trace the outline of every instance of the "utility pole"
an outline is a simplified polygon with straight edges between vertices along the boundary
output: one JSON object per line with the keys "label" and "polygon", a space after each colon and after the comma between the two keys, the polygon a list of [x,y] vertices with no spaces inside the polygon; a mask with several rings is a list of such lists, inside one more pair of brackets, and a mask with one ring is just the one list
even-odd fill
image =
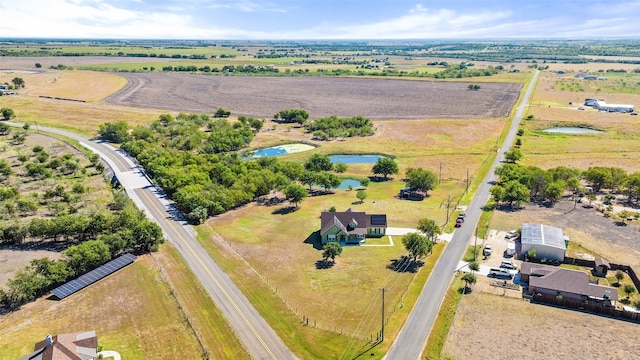
{"label": "utility pole", "polygon": [[478,250],[477,249],[478,231],[478,224],[476,224],[475,231],[474,249],[474,262],[478,261],[477,260],[477,254]]}
{"label": "utility pole", "polygon": [[450,201],[450,195],[448,195],[447,205],[447,209],[446,222],[445,224],[449,222],[449,217]]}
{"label": "utility pole", "polygon": [[468,192],[469,184],[469,168],[467,168],[466,177],[466,188],[465,192]]}
{"label": "utility pole", "polygon": [[381,343],[384,339],[384,334],[385,320],[384,303],[384,299],[385,289],[383,288],[381,289],[382,293],[382,304],[381,323],[381,339],[380,341]]}

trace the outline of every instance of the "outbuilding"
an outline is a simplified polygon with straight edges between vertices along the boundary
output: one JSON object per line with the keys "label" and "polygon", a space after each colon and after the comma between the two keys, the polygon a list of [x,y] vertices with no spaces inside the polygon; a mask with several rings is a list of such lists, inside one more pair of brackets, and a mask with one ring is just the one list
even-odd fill
{"label": "outbuilding", "polygon": [[527,254],[531,249],[535,249],[536,254],[536,258],[540,259],[555,260],[562,262],[564,259],[566,251],[566,244],[565,237],[561,228],[540,224],[523,224],[521,234],[521,254]]}

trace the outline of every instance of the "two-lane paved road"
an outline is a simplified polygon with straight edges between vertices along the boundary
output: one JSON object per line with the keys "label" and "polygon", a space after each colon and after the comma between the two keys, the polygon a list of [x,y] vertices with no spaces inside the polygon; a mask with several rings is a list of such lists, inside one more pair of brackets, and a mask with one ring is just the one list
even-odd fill
{"label": "two-lane paved road", "polygon": [[478,223],[483,207],[489,199],[491,184],[496,181],[495,169],[504,159],[504,152],[510,149],[523,114],[540,71],[536,71],[527,89],[523,99],[516,113],[509,131],[501,149],[486,177],[481,184],[466,211],[466,220],[464,225],[455,231],[453,238],[446,247],[431,274],[403,328],[384,359],[395,360],[406,360],[419,359],[423,350],[447,290],[453,278],[457,266],[474,234],[474,224]]}
{"label": "two-lane paved road", "polygon": [[[107,162],[126,191],[128,196],[154,221],[161,227],[166,238],[174,245],[225,317],[253,359],[276,359],[281,360],[296,359],[295,355],[291,352],[234,283],[210,257],[195,238],[195,232],[187,223],[181,220],[159,188],[152,185],[141,169],[120,151],[105,143],[97,142],[77,134],[58,129],[38,126],[38,131],[59,134],[76,140],[99,155]],[[9,125],[22,126],[16,122]]]}

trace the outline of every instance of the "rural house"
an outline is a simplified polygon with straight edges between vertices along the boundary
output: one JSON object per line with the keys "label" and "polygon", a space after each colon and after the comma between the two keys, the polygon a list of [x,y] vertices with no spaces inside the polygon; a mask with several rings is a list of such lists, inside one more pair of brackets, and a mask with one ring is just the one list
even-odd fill
{"label": "rural house", "polygon": [[34,352],[19,359],[20,360],[86,360],[97,359],[98,355],[97,353],[98,341],[95,331],[88,331],[88,332],[65,334],[60,334],[55,336],[47,335],[44,341],[36,343]]}
{"label": "rural house", "polygon": [[528,283],[528,292],[532,295],[539,294],[551,296],[561,296],[565,298],[582,301],[588,301],[602,304],[604,306],[613,306],[618,299],[618,292],[610,287],[593,284],[589,281],[589,276],[585,272],[528,262],[523,262],[520,271],[522,281]]}
{"label": "rural house", "polygon": [[336,241],[347,244],[359,244],[365,242],[366,237],[381,237],[386,234],[387,222],[387,218],[385,214],[367,214],[364,212],[357,212],[350,209],[344,212],[335,212],[323,211],[321,214],[321,226],[320,233],[322,245],[332,241]]}
{"label": "rural house", "polygon": [[555,260],[562,262],[564,259],[566,251],[566,243],[568,239],[564,237],[562,229],[556,227],[540,224],[523,224],[521,234],[521,254],[527,254],[531,249],[535,249],[536,254],[536,258],[540,259]]}

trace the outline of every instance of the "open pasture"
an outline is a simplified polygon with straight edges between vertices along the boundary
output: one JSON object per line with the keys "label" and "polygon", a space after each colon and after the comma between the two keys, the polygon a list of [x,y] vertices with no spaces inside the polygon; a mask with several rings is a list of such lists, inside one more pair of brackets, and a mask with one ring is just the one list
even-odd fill
{"label": "open pasture", "polygon": [[169,358],[193,359],[200,357],[203,351],[171,292],[170,288],[162,278],[160,271],[150,255],[138,257],[135,263],[94,284],[62,301],[54,301],[43,298],[23,306],[20,310],[4,315],[0,319],[0,353],[4,359],[16,359],[33,351],[34,343],[43,340],[46,334],[53,334],[95,330],[100,344],[106,349],[118,351],[124,359]]}
{"label": "open pasture", "polygon": [[[592,166],[618,166],[629,172],[640,171],[640,165],[637,160],[640,155],[640,118],[628,114],[601,112],[583,105],[585,98],[601,98],[610,103],[620,103],[640,105],[640,95],[636,94],[605,93],[593,91],[575,92],[554,88],[555,76],[547,73],[539,80],[532,104],[526,114],[534,116],[534,120],[523,120],[521,127],[526,132],[522,139],[522,150],[525,155],[522,161],[524,164],[548,168],[560,165],[576,167],[584,170]],[[571,135],[544,133],[539,131],[553,126],[575,126],[588,127],[606,131],[598,134]],[[581,105],[585,110],[576,110]]]}
{"label": "open pasture", "polygon": [[307,110],[313,118],[333,115],[344,116],[362,115],[374,119],[481,118],[506,117],[517,99],[522,84],[483,83],[480,91],[469,91],[466,83],[344,78],[302,77],[230,77],[181,74],[147,73],[127,73],[122,74],[130,82],[123,89],[104,100],[109,103],[139,107],[177,110],[190,112],[213,113],[220,106],[237,114],[268,119],[275,113],[283,109],[300,108]]}

